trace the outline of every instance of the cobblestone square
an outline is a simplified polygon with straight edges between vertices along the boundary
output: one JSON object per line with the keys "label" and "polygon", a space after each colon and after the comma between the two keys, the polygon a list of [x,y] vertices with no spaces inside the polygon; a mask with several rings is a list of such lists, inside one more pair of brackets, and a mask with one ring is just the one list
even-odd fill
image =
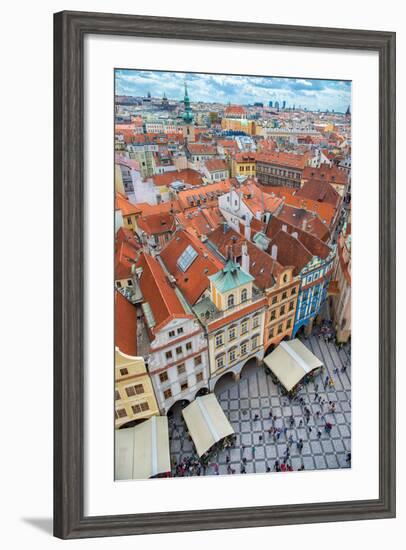
{"label": "cobblestone square", "polygon": [[[216,473],[216,464],[220,475],[231,473],[239,474],[243,468],[246,473],[262,473],[275,470],[275,460],[289,465],[295,470],[333,469],[350,467],[346,456],[351,450],[351,382],[350,349],[347,345],[340,349],[332,342],[325,342],[323,338],[312,336],[302,341],[322,362],[326,370],[299,391],[295,400],[289,401],[267,373],[264,366],[250,366],[243,370],[241,378],[237,383],[227,379],[227,385],[220,384],[214,389],[220,404],[236,433],[236,442],[233,448],[216,452],[209,466],[203,474],[211,475]],[[173,468],[171,473],[175,474],[175,466],[185,458],[190,458],[194,452],[194,446],[188,435],[179,409],[170,421],[170,449]],[[271,426],[282,429],[278,438],[268,431]],[[324,383],[328,375],[335,385],[326,391]],[[304,413],[305,406],[311,410],[310,418],[307,423]],[[324,428],[326,421],[332,424],[331,433],[327,433]],[[329,402],[335,403],[335,412],[330,412]],[[303,445],[302,449],[297,444],[301,438]],[[304,399],[304,404],[299,402],[300,397]],[[270,410],[275,418],[270,418]]]}

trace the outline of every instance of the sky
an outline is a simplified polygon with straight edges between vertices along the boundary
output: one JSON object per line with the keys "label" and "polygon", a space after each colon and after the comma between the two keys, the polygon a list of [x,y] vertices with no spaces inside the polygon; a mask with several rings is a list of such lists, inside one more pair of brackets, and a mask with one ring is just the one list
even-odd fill
{"label": "sky", "polygon": [[280,105],[285,99],[287,107],[300,106],[309,110],[333,110],[337,112],[345,112],[351,103],[351,82],[334,80],[318,80],[303,78],[260,77],[244,76],[190,73],[138,70],[116,69],[116,95],[146,96],[149,91],[153,97],[162,97],[165,92],[168,99],[177,100],[183,99],[184,93],[184,83],[186,79],[190,101],[214,102],[246,105],[259,102],[279,101]]}

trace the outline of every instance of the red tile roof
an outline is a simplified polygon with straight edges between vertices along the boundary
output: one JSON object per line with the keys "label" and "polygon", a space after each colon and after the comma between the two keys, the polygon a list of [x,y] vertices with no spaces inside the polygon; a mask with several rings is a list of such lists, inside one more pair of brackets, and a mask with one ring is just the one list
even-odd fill
{"label": "red tile roof", "polygon": [[255,279],[255,284],[260,288],[264,290],[273,286],[277,277],[283,269],[282,265],[272,259],[268,253],[260,249],[231,228],[224,225],[208,235],[208,239],[218,250],[225,259],[230,248],[236,260],[241,266],[242,262],[242,245],[246,242],[249,259],[249,272]]}
{"label": "red tile roof", "polygon": [[129,229],[124,227],[120,227],[116,233],[116,243],[119,243],[126,242],[136,250],[141,248],[141,246],[136,236],[133,231]]}
{"label": "red tile roof", "polygon": [[115,246],[115,280],[119,280],[128,279],[132,277],[133,273],[132,269],[136,262],[138,257],[139,252],[132,246],[126,242],[118,242]]}
{"label": "red tile roof", "polygon": [[202,206],[217,206],[218,202],[217,197],[231,190],[232,184],[230,179],[217,182],[211,183],[180,191],[177,193],[180,209],[184,211],[190,208],[193,208],[199,205]]}
{"label": "red tile roof", "polygon": [[[162,251],[160,255],[167,269],[175,279],[178,287],[190,305],[194,305],[209,286],[208,276],[218,272],[223,266],[223,264],[206,245],[197,238],[186,231],[180,230],[175,233],[173,237]],[[180,269],[178,265],[178,261],[181,255],[188,246],[192,246],[196,252],[197,256],[185,272]]]}
{"label": "red tile roof", "polygon": [[298,189],[295,195],[297,197],[301,197],[305,199],[310,199],[319,202],[330,204],[336,207],[339,203],[341,199],[340,194],[335,190],[333,186],[328,183],[317,180],[310,179],[304,184],[302,188]]}
{"label": "red tile roof", "polygon": [[127,215],[138,214],[141,212],[138,204],[134,204],[129,201],[127,197],[116,191],[115,196],[115,210],[121,210],[123,216]]}
{"label": "red tile roof", "polygon": [[115,292],[115,314],[114,318],[115,322],[115,345],[125,354],[132,356],[137,356],[137,315],[135,306],[130,303],[117,289]]}
{"label": "red tile roof", "polygon": [[174,318],[187,318],[192,316],[186,314],[183,306],[174,289],[171,285],[163,269],[157,260],[144,251],[141,255],[137,264],[137,268],[142,268],[142,272],[139,280],[140,287],[143,297],[143,301],[148,303],[153,314],[156,323],[152,330],[152,335],[156,334],[162,327]]}
{"label": "red tile roof", "polygon": [[223,220],[220,210],[216,207],[209,208],[200,208],[190,209],[186,211],[188,212],[175,214],[179,224],[190,233],[200,239],[201,235],[206,235],[217,227]]}
{"label": "red tile roof", "polygon": [[215,147],[211,145],[204,143],[187,143],[187,148],[192,155],[216,155],[217,151]]}
{"label": "red tile roof", "polygon": [[173,232],[176,227],[175,219],[174,215],[166,212],[160,212],[162,213],[153,214],[145,216],[138,218],[137,223],[139,228],[149,235],[159,235],[164,233]]}
{"label": "red tile roof", "polygon": [[333,184],[342,185],[348,185],[348,176],[345,170],[341,169],[334,165],[330,167],[328,164],[324,164],[319,168],[315,168],[310,166],[306,167],[304,171],[302,176],[304,180],[316,180]]}
{"label": "red tile roof", "polygon": [[179,202],[176,199],[171,201],[163,202],[156,205],[151,205],[147,203],[137,203],[137,207],[142,215],[145,216],[167,212],[172,213],[179,212],[180,210]]}
{"label": "red tile roof", "polygon": [[262,190],[272,196],[280,197],[284,199],[285,204],[298,208],[304,209],[316,213],[322,222],[329,228],[335,217],[336,213],[335,207],[328,203],[322,203],[314,200],[296,196],[298,190],[286,187],[270,186],[266,186],[258,185]]}
{"label": "red tile roof", "polygon": [[257,154],[257,162],[263,162],[269,164],[285,167],[299,169],[303,170],[305,168],[308,158],[306,155],[300,155],[292,153],[282,152],[267,152],[265,153],[261,152]]}
{"label": "red tile roof", "polygon": [[237,163],[242,163],[247,162],[252,163],[256,161],[257,155],[255,152],[240,152],[236,154],[234,158]]}
{"label": "red tile roof", "polygon": [[225,161],[221,159],[210,159],[206,161],[205,160],[205,165],[206,169],[210,172],[223,171],[228,169],[227,165]]}
{"label": "red tile roof", "polygon": [[237,105],[230,105],[226,107],[224,111],[224,115],[225,117],[230,116],[245,115],[247,112],[245,108],[241,106]]}
{"label": "red tile roof", "polygon": [[176,181],[180,181],[193,186],[200,185],[203,183],[203,178],[199,172],[195,170],[189,168],[180,170],[167,172],[159,175],[155,175],[152,177],[153,183],[157,186],[167,186]]}

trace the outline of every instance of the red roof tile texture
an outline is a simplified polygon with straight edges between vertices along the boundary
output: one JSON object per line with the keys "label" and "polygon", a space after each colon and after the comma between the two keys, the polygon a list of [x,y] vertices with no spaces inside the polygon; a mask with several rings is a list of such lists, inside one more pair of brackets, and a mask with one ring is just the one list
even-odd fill
{"label": "red roof tile texture", "polygon": [[176,226],[175,218],[173,214],[166,212],[160,212],[162,213],[153,214],[145,216],[139,217],[137,221],[138,227],[142,230],[149,235],[159,235],[165,233],[172,232],[175,230]]}
{"label": "red roof tile texture", "polygon": [[261,162],[278,166],[294,168],[303,170],[305,168],[308,158],[306,155],[298,155],[293,153],[281,152],[268,152],[264,153],[262,152],[257,154],[257,162]]}
{"label": "red roof tile texture", "polygon": [[221,159],[210,159],[205,162],[205,166],[208,171],[210,172],[223,171],[228,169],[227,165],[225,161]]}
{"label": "red roof tile texture", "polygon": [[192,185],[194,186],[203,184],[203,176],[197,171],[189,168],[180,170],[167,172],[162,174],[156,175],[152,177],[153,183],[157,186],[167,186],[176,181],[180,181],[186,184]]}
{"label": "red roof tile texture", "polygon": [[[180,230],[175,233],[173,237],[166,246],[160,253],[161,258],[168,270],[175,279],[178,287],[190,305],[194,305],[209,286],[208,276],[218,272],[223,266],[223,264],[206,245],[193,235],[186,231]],[[186,271],[182,271],[178,265],[179,258],[188,246],[192,246],[197,255]]]}
{"label": "red roof tile texture", "polygon": [[170,283],[163,269],[157,260],[144,251],[141,255],[137,264],[137,269],[142,267],[142,272],[140,276],[139,283],[143,297],[143,301],[148,303],[152,311],[156,324],[152,331],[153,335],[172,319],[179,318],[188,317],[179,298]]}
{"label": "red roof tile texture", "polygon": [[328,164],[324,164],[319,168],[309,167],[311,166],[306,167],[303,173],[303,180],[317,180],[323,182],[327,182],[333,184],[342,185],[346,186],[348,183],[348,176],[345,170],[341,169],[334,165],[330,167]]}
{"label": "red roof tile texture", "polygon": [[137,356],[137,315],[135,306],[130,303],[119,291],[115,291],[115,345],[125,354],[132,356]]}

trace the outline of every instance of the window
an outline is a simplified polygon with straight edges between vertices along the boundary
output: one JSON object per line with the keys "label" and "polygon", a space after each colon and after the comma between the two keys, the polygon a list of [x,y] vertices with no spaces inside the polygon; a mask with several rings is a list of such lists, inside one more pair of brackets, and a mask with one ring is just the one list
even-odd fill
{"label": "window", "polygon": [[133,284],[132,280],[127,280],[128,287],[129,286],[133,286]]}
{"label": "window", "polygon": [[231,327],[229,330],[229,340],[231,341],[235,339],[236,337],[236,329],[235,327]]}
{"label": "window", "polygon": [[202,364],[202,360],[201,355],[199,355],[195,357],[194,361],[194,365],[197,366],[201,364]]}
{"label": "window", "polygon": [[236,348],[232,348],[229,353],[229,358],[230,362],[234,362],[236,358]]}
{"label": "window", "polygon": [[234,295],[232,294],[231,293],[228,297],[227,301],[228,307],[229,308],[233,307],[234,305]]}
{"label": "window", "polygon": [[217,334],[215,338],[215,345],[216,347],[220,347],[222,346],[224,342],[223,337],[223,333],[219,333],[221,334]]}
{"label": "window", "polygon": [[277,296],[274,296],[272,299],[272,304],[276,304],[277,302]]}
{"label": "window", "polygon": [[241,302],[243,302],[247,301],[247,289],[243,289],[241,293]]}
{"label": "window", "polygon": [[241,325],[241,334],[244,334],[248,332],[248,321],[243,321]]}
{"label": "window", "polygon": [[178,346],[177,348],[176,346],[176,354],[179,355],[183,353],[183,349],[182,346]]}
{"label": "window", "polygon": [[185,372],[186,370],[185,364],[183,363],[182,363],[177,366],[177,370],[178,374],[181,374]]}
{"label": "window", "polygon": [[252,349],[256,349],[258,346],[258,337],[257,335],[252,338]]}
{"label": "window", "polygon": [[182,392],[183,391],[184,391],[188,389],[188,385],[187,381],[183,383],[182,383],[180,387]]}
{"label": "window", "polygon": [[166,359],[172,359],[172,353],[171,351],[167,351],[165,354]]}
{"label": "window", "polygon": [[124,409],[118,409],[117,412],[117,416],[118,418],[122,418],[127,416],[126,410]]}
{"label": "window", "polygon": [[132,410],[134,414],[139,414],[141,412],[141,408],[140,405],[136,404],[137,405],[132,405]]}
{"label": "window", "polygon": [[127,368],[123,368],[121,369],[120,370],[120,374],[123,376],[128,374],[128,370]]}
{"label": "window", "polygon": [[183,327],[181,327],[177,329],[177,334],[182,334],[184,331]]}
{"label": "window", "polygon": [[281,324],[279,324],[278,327],[278,334],[282,333],[283,329],[283,325]]}
{"label": "window", "polygon": [[293,289],[292,287],[291,294],[291,295],[295,295],[296,293],[296,287],[294,287]]}
{"label": "window", "polygon": [[283,292],[282,295],[282,300],[285,300],[287,297],[287,292]]}
{"label": "window", "polygon": [[168,379],[168,373],[166,372],[164,372],[160,374],[159,377],[161,383],[166,382]]}
{"label": "window", "polygon": [[169,337],[171,338],[175,336],[175,332],[176,331],[172,330],[170,331],[169,332]]}
{"label": "window", "polygon": [[168,389],[163,392],[163,394],[165,399],[168,399],[172,397],[172,393],[171,389]]}
{"label": "window", "polygon": [[137,384],[139,385],[131,386],[125,388],[128,398],[129,397],[142,393],[144,393],[144,389],[142,384]]}
{"label": "window", "polygon": [[121,282],[117,281],[116,284],[117,288],[121,288],[122,284],[121,286]]}
{"label": "window", "polygon": [[260,320],[259,315],[255,315],[257,316],[254,316],[253,321],[253,328],[257,328],[259,326],[259,322]]}
{"label": "window", "polygon": [[269,340],[270,339],[274,337],[274,328],[271,328],[269,331],[268,338],[269,336]]}
{"label": "window", "polygon": [[121,398],[120,394],[118,390],[115,390],[115,400],[120,400]]}
{"label": "window", "polygon": [[271,322],[273,320],[275,320],[276,316],[276,310],[272,310],[271,313],[270,318]]}
{"label": "window", "polygon": [[286,328],[288,329],[292,328],[291,327],[292,320],[290,319],[289,318],[286,324]]}
{"label": "window", "polygon": [[293,301],[289,303],[289,311],[292,311],[294,308],[294,303]]}
{"label": "window", "polygon": [[142,412],[149,410],[149,404],[147,402],[143,402],[140,404]]}
{"label": "window", "polygon": [[243,342],[240,347],[240,352],[242,356],[246,354],[247,352],[247,342]]}
{"label": "window", "polygon": [[280,309],[280,314],[281,316],[284,315],[285,311],[285,306],[283,305]]}
{"label": "window", "polygon": [[216,365],[218,369],[222,368],[224,365],[224,355],[221,355],[216,357]]}
{"label": "window", "polygon": [[186,345],[186,349],[187,351],[191,351],[192,349],[192,344],[191,342],[187,342]]}
{"label": "window", "polygon": [[197,383],[203,381],[203,374],[204,373],[200,372],[196,374],[196,381]]}

